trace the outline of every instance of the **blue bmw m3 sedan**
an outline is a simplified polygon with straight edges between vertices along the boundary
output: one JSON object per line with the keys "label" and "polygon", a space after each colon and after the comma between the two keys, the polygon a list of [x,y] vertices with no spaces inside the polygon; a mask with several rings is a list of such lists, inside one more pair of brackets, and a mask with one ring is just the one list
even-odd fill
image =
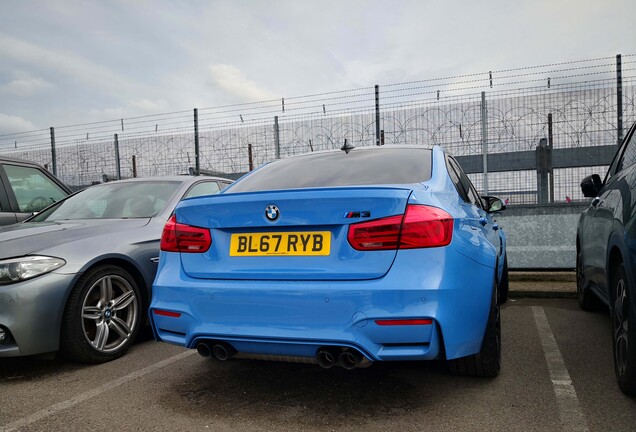
{"label": "blue bmw m3 sedan", "polygon": [[310,153],[271,162],[243,177],[219,195],[183,200],[163,230],[159,268],[153,287],[150,315],[156,340],[198,350],[201,355],[223,360],[235,357],[307,362],[327,368],[338,366],[350,369],[379,361],[447,359],[451,372],[475,376],[496,376],[500,370],[501,348],[499,307],[507,296],[506,236],[490,216],[506,207],[496,197],[480,196],[455,159],[440,147],[386,146]]}

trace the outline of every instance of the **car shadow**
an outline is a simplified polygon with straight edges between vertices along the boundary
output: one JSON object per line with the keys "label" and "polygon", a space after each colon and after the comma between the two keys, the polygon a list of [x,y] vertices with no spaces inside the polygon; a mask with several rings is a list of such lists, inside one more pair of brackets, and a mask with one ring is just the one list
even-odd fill
{"label": "car shadow", "polygon": [[[68,373],[97,365],[69,361],[59,354],[54,352],[35,356],[16,357],[0,358],[0,384],[18,381],[25,381],[34,380],[43,377],[64,373]],[[154,337],[150,326],[142,326],[134,344],[142,344],[153,341]]]}
{"label": "car shadow", "polygon": [[438,390],[443,388],[448,395],[471,386],[478,390],[489,385],[491,379],[471,379],[449,376],[444,362],[406,362],[374,363],[371,367],[348,370],[337,367],[327,370],[311,364],[285,363],[256,360],[233,360],[222,362],[201,358],[199,366],[186,373],[160,401],[168,408],[179,411],[184,415],[206,415],[212,411],[217,418],[233,418],[240,415],[254,419],[262,416],[266,420],[287,424],[291,421],[301,428],[307,424],[350,425],[353,418],[366,421],[380,420],[385,421],[393,416],[401,417],[415,411],[420,413],[428,408],[436,410],[445,399],[439,396]]}
{"label": "car shadow", "polygon": [[0,384],[18,381],[28,381],[35,380],[42,377],[55,375],[62,373],[69,373],[86,367],[87,365],[69,362],[54,353],[39,356],[0,358]]}

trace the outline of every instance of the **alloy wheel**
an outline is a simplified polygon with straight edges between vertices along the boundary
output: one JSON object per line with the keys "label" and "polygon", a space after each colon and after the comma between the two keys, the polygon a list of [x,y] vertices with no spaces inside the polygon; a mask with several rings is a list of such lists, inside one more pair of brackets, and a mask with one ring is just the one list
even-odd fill
{"label": "alloy wheel", "polygon": [[82,304],[82,328],[86,339],[94,349],[103,353],[109,353],[115,351],[124,345],[131,337],[137,324],[138,302],[134,289],[128,281],[119,275],[106,275],[99,279],[89,288]]}
{"label": "alloy wheel", "polygon": [[619,376],[623,376],[627,370],[628,344],[628,333],[629,307],[627,287],[623,275],[616,281],[615,292],[615,298],[613,318],[614,340],[614,356],[616,364],[616,369]]}
{"label": "alloy wheel", "polygon": [[579,301],[582,297],[583,273],[582,269],[581,260],[581,252],[579,251],[576,256],[576,285]]}

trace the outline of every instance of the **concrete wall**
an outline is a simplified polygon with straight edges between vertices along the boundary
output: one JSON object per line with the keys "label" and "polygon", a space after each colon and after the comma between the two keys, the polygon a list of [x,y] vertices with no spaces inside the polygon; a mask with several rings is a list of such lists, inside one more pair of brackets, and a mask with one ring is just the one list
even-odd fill
{"label": "concrete wall", "polygon": [[588,207],[588,203],[570,203],[535,206],[514,206],[498,214],[494,218],[503,229],[507,237],[507,246],[509,265],[510,269],[574,269],[576,264],[576,233],[578,221],[582,211]]}

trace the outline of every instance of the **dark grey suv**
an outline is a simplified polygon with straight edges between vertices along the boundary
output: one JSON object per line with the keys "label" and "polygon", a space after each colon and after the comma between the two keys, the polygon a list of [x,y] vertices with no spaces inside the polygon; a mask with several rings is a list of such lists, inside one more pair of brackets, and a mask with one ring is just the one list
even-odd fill
{"label": "dark grey suv", "polygon": [[579,303],[584,310],[593,310],[600,304],[608,305],[612,321],[612,331],[614,366],[619,386],[624,393],[636,396],[636,124],[634,124],[620,146],[602,183],[598,174],[587,177],[582,181],[581,186],[584,196],[592,199],[590,206],[581,214],[577,232],[577,287]]}
{"label": "dark grey suv", "polygon": [[7,225],[22,221],[35,212],[40,211],[51,204],[69,195],[72,191],[44,168],[36,164],[22,160],[0,157],[0,225]]}

